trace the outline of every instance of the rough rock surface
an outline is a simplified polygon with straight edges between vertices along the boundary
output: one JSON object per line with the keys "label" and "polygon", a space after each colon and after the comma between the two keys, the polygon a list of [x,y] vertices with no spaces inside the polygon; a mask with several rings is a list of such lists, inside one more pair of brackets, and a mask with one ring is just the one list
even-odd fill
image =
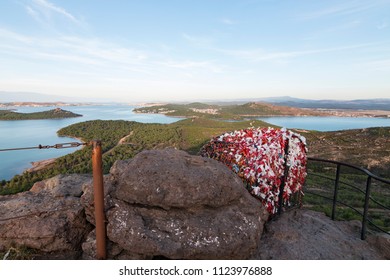
{"label": "rough rock surface", "polygon": [[63,259],[73,259],[80,256],[80,252],[81,244],[91,230],[91,225],[86,223],[84,210],[80,202],[81,189],[83,184],[91,180],[90,177],[75,175],[60,175],[35,184],[31,190],[27,192],[6,196],[0,196],[0,250],[14,246],[24,246],[38,250],[40,252],[48,258]]}
{"label": "rough rock surface", "polygon": [[[131,160],[116,162],[112,169],[110,178],[104,181],[111,181],[106,198],[107,206],[107,235],[112,249],[107,253],[114,258],[152,258],[159,257],[177,259],[248,259],[256,252],[263,228],[268,215],[259,202],[246,191],[241,180],[224,165],[214,160],[189,155],[182,151],[168,149],[162,150],[144,151]],[[93,213],[91,191],[86,188],[82,200],[88,213]],[[87,245],[95,243],[92,233],[84,247],[86,259],[94,256],[93,246]],[[89,221],[94,219],[87,213]]]}
{"label": "rough rock surface", "polygon": [[381,254],[385,259],[390,260],[390,235],[383,233],[379,233],[381,234],[369,235],[367,236],[367,240],[377,251],[378,249]]}
{"label": "rough rock surface", "polygon": [[[93,192],[93,188],[92,181],[88,182],[90,183],[85,184],[82,186],[83,194],[80,199],[80,201],[84,208],[86,216],[87,221],[94,225],[95,225],[94,201]],[[105,212],[107,212],[109,208],[113,207],[112,206],[112,201],[110,196],[109,195],[112,190],[113,187],[111,179],[111,176],[107,175],[106,174],[103,178],[104,192],[104,200]]]}
{"label": "rough rock surface", "polygon": [[[360,239],[360,235],[361,223],[357,221],[333,221],[324,214],[305,209],[298,209],[283,213],[277,220],[270,222],[266,225],[256,259],[299,260],[340,260],[369,259],[373,260],[390,258],[383,254],[387,251],[385,247],[379,250],[368,242]],[[379,238],[382,245],[387,242],[387,250],[389,250],[390,238]],[[371,235],[369,238],[374,239]]]}

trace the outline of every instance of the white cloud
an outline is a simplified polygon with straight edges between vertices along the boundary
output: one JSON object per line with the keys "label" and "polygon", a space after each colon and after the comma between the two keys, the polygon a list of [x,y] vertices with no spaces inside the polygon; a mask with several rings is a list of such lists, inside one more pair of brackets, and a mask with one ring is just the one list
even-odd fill
{"label": "white cloud", "polygon": [[42,23],[42,21],[38,11],[34,10],[32,7],[27,5],[28,6],[25,6],[26,9],[28,14],[35,20],[41,23]]}
{"label": "white cloud", "polygon": [[281,52],[267,51],[263,49],[239,49],[235,50],[223,49],[216,49],[221,53],[242,59],[248,60],[253,62],[266,61],[277,61],[281,59],[299,57],[309,55],[334,52],[343,51],[361,48],[368,46],[373,44],[356,44],[358,45],[343,46],[331,48],[313,49],[298,51],[287,51]]}
{"label": "white cloud", "polygon": [[[55,5],[52,3],[46,0],[33,0],[33,4],[34,3],[36,8],[40,10],[42,14],[46,15],[46,17],[50,17],[50,15],[54,13],[60,15],[77,24],[81,24],[81,21],[74,16],[63,8]],[[30,6],[30,9],[28,9],[30,15],[33,15],[34,18],[37,18],[38,14],[37,11],[32,10]]]}
{"label": "white cloud", "polygon": [[211,61],[200,61],[186,60],[180,61],[176,60],[165,61],[159,64],[172,68],[183,69],[187,69],[191,70],[196,69],[206,70],[207,72],[220,73],[224,72],[224,67],[218,65]]}
{"label": "white cloud", "polygon": [[46,0],[28,0],[28,4],[25,4],[24,7],[28,15],[46,29],[54,31],[72,28],[83,29],[83,30],[87,29],[88,25],[82,20],[69,12],[65,9],[50,2]]}
{"label": "white cloud", "polygon": [[379,0],[374,0],[370,1],[348,1],[340,2],[336,5],[325,8],[319,10],[303,13],[298,16],[299,19],[306,20],[316,19],[325,17],[336,16],[343,16],[350,15],[363,12],[370,9],[380,6],[383,4],[388,4],[388,2]]}
{"label": "white cloud", "polygon": [[21,43],[31,43],[32,41],[31,37],[20,34],[0,27],[0,38],[5,39],[1,41],[0,46],[4,46],[5,40],[10,41],[15,41]]}
{"label": "white cloud", "polygon": [[17,60],[22,65],[28,64],[38,66],[42,71],[50,76],[55,68],[55,72],[61,72],[67,75],[75,75],[75,73],[82,73],[86,77],[102,78],[107,77],[121,77],[129,79],[133,77],[165,78],[174,77],[178,79],[181,77],[191,77],[202,76],[212,74],[218,74],[224,72],[224,66],[218,65],[214,60],[179,58],[172,56],[173,52],[163,52],[146,50],[113,43],[97,38],[88,38],[73,36],[35,37],[20,34],[0,28],[0,57],[4,57],[8,60]]}
{"label": "white cloud", "polygon": [[30,58],[44,58],[52,60],[65,61],[63,60],[77,61],[88,64],[101,64],[105,62],[115,63],[119,64],[134,63],[145,60],[149,57],[146,51],[140,50],[120,46],[97,39],[91,38],[72,37],[60,36],[48,38],[46,37],[36,37],[20,34],[6,29],[0,28],[0,51],[6,49],[8,53],[12,53],[16,56],[27,56]]}

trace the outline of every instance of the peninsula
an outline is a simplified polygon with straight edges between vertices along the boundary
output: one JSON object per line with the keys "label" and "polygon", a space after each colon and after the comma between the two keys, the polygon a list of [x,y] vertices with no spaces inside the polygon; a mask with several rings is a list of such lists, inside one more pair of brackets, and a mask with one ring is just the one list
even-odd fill
{"label": "peninsula", "polygon": [[243,104],[227,105],[213,105],[196,102],[195,103],[185,104],[164,104],[142,107],[137,108],[133,110],[136,113],[155,113],[178,117],[205,117],[213,119],[230,120],[242,120],[246,118],[257,117],[280,116],[329,116],[331,113],[318,111],[312,109],[296,108],[284,106],[280,106],[262,102],[251,102]]}
{"label": "peninsula", "polygon": [[368,109],[362,106],[362,109],[350,109],[330,108],[312,107],[308,108],[294,107],[294,104],[288,105],[281,105],[265,102],[250,102],[243,104],[238,104],[220,105],[195,102],[196,103],[182,104],[152,104],[137,108],[133,110],[136,113],[140,113],[163,114],[168,116],[189,118],[190,117],[203,117],[218,120],[241,120],[259,117],[290,116],[326,116],[349,117],[371,117],[390,118],[390,110]]}
{"label": "peninsula", "polygon": [[20,113],[9,110],[0,110],[0,120],[29,120],[50,119],[58,119],[69,118],[80,117],[83,115],[72,113],[74,112],[67,111],[60,108],[56,108],[51,110],[39,112],[29,113]]}

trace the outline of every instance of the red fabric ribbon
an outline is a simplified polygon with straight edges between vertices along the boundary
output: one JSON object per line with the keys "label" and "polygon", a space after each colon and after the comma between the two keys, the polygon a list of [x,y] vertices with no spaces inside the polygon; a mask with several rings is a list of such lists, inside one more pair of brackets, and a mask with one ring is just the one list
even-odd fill
{"label": "red fabric ribbon", "polygon": [[[241,177],[246,184],[251,194],[260,199],[268,211],[272,214],[276,213],[279,206],[279,196],[280,188],[283,178],[285,182],[283,194],[284,205],[290,204],[290,197],[297,192],[301,192],[306,176],[307,151],[305,138],[298,134],[285,129],[263,128],[250,128],[242,130],[236,131],[224,134],[214,138],[201,149],[201,155],[215,159],[222,162]],[[288,176],[284,178],[284,170],[287,165],[288,171]],[[288,146],[288,155],[285,154],[287,144]]]}

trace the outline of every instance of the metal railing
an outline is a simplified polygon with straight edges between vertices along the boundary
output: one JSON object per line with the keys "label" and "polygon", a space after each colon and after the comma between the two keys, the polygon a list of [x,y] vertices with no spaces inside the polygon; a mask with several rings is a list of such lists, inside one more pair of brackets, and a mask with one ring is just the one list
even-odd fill
{"label": "metal railing", "polygon": [[[355,165],[343,162],[310,157],[308,157],[308,163],[313,162],[317,162],[329,164],[336,166],[336,171],[333,177],[323,175],[323,171],[319,174],[308,171],[308,177],[313,176],[324,179],[334,181],[333,196],[330,197],[317,193],[309,188],[312,187],[305,184],[305,193],[321,197],[328,200],[332,201],[331,219],[335,221],[337,206],[339,204],[352,210],[362,217],[361,234],[361,238],[362,240],[366,239],[367,225],[369,224],[377,230],[389,234],[390,233],[377,225],[368,217],[369,207],[370,201],[381,207],[385,212],[390,211],[390,205],[386,205],[371,196],[372,186],[372,181],[375,180],[386,185],[384,186],[389,187],[389,194],[390,192],[390,180],[377,176],[366,169]],[[364,195],[364,203],[362,206],[363,211],[359,210],[347,203],[340,201],[338,197],[341,183],[342,184],[355,191]],[[341,168],[342,166],[347,167],[359,172],[360,174],[365,176],[365,185],[364,190],[360,189],[356,185],[340,180]]]}

